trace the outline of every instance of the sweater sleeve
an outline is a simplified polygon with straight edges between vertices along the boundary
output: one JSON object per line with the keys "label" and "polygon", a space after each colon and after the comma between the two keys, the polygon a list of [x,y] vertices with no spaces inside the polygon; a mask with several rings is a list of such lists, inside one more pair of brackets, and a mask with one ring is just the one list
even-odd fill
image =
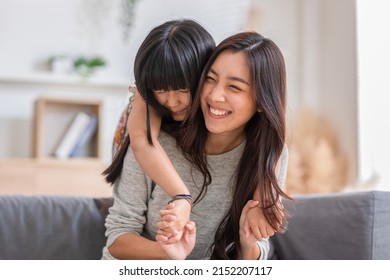
{"label": "sweater sleeve", "polygon": [[261,240],[257,241],[258,247],[259,245],[260,252],[260,256],[259,260],[266,260],[268,259],[268,255],[270,250],[269,238],[268,237]]}
{"label": "sweater sleeve", "polygon": [[287,175],[288,159],[288,148],[286,144],[283,150],[280,161],[280,168],[278,178],[278,182],[281,189],[285,188],[284,187]]}
{"label": "sweater sleeve", "polygon": [[[278,176],[278,181],[281,188],[283,189],[286,179],[287,174],[288,158],[288,148],[286,144],[282,152],[280,163],[280,168]],[[264,238],[266,239],[259,240],[258,243],[259,248],[261,253],[259,260],[267,260],[270,249],[269,238]]]}
{"label": "sweater sleeve", "polygon": [[122,171],[120,176],[114,186],[113,192],[114,202],[113,206],[109,209],[109,213],[105,221],[107,241],[106,247],[108,247],[121,235],[127,233],[141,234],[146,222],[147,203],[150,191],[147,178],[135,159],[131,149],[129,148],[125,157]]}

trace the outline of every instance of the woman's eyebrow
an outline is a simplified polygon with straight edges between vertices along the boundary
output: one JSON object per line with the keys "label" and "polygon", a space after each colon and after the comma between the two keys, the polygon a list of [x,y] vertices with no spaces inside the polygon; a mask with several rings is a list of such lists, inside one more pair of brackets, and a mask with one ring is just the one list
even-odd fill
{"label": "woman's eyebrow", "polygon": [[[249,86],[250,86],[250,83],[244,79],[240,78],[241,77],[231,76],[226,77],[230,80],[237,81],[245,84]],[[210,72],[215,75],[218,76],[219,76],[217,72],[214,69],[210,68],[209,71]]]}
{"label": "woman's eyebrow", "polygon": [[245,84],[249,86],[250,86],[250,83],[243,79],[239,77],[233,76],[228,76],[228,79],[235,81],[237,81]]}

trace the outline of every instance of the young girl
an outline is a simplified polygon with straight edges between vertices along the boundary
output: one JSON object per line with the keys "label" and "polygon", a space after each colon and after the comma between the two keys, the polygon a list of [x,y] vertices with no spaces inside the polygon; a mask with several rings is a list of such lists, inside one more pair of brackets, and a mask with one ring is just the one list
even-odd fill
{"label": "young girl", "polygon": [[[175,205],[174,212],[176,219],[171,228],[171,232],[178,233],[171,242],[180,238],[185,224],[189,221],[192,204],[198,202],[197,198],[193,198],[174,167],[157,139],[162,125],[175,136],[180,131],[182,122],[186,116],[202,70],[215,45],[211,36],[203,27],[191,20],[177,20],[167,22],[155,28],[150,32],[141,45],[135,59],[134,72],[136,83],[136,88],[128,119],[127,126],[128,136],[122,138],[126,141],[120,144],[126,148],[130,144],[136,159],[147,175],[170,196]],[[260,211],[250,220],[251,226],[259,239],[272,235],[276,228],[271,228]],[[114,159],[113,163],[104,173],[108,182],[113,183],[121,171],[122,161]],[[124,156],[125,150],[120,154],[116,155],[118,159]],[[249,231],[249,222],[246,227]]]}

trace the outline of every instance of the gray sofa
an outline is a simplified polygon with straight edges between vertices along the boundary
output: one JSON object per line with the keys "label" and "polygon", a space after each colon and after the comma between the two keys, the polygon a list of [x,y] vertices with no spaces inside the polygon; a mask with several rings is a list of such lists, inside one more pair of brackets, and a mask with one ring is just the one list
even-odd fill
{"label": "gray sofa", "polygon": [[361,192],[295,196],[296,201],[287,205],[291,215],[286,233],[275,235],[272,239],[273,252],[270,257],[276,259],[298,259],[332,260],[347,259],[356,260],[383,259],[390,260],[390,192],[379,191]]}
{"label": "gray sofa", "polygon": [[[271,259],[390,259],[390,192],[373,191],[367,192],[295,196],[296,202],[285,205],[290,213],[288,228],[286,234],[278,234],[271,238]],[[0,196],[0,259],[100,259],[102,248],[105,244],[104,227],[104,219],[112,202],[112,198],[92,198],[49,196]]]}

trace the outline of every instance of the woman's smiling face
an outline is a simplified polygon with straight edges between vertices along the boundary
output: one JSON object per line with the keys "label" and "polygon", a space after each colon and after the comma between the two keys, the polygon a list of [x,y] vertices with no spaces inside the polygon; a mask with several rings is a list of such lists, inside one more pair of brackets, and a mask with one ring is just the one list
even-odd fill
{"label": "woman's smiling face", "polygon": [[207,129],[212,133],[227,133],[231,132],[238,133],[244,133],[244,127],[256,112],[257,108],[255,100],[248,62],[243,52],[234,52],[229,50],[225,50],[219,55],[210,67],[203,85],[201,97],[201,106]]}

